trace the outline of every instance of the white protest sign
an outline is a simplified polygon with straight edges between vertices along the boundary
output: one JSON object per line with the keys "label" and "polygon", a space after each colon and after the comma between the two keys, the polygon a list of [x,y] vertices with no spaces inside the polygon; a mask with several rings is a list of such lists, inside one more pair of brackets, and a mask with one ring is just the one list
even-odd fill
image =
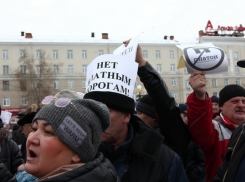
{"label": "white protest sign", "polygon": [[2,111],[1,114],[1,118],[4,125],[9,124],[12,114],[13,113],[11,113],[7,111]]}
{"label": "white protest sign", "polygon": [[113,92],[117,93],[133,98],[134,85],[136,80],[138,65],[139,64],[134,61],[128,61],[124,56],[116,55],[107,54],[96,57],[87,67],[86,86],[86,93],[93,91],[109,92]]}
{"label": "white protest sign", "polygon": [[136,53],[138,45],[138,44],[141,34],[138,35],[132,38],[126,48],[124,44],[123,44],[117,48],[117,49],[113,51],[113,54],[116,55],[127,56],[130,61],[135,61]]}
{"label": "white protest sign", "polygon": [[228,65],[227,58],[223,50],[217,47],[216,47],[211,43],[202,43],[204,44],[184,45],[175,45],[178,47],[183,51],[184,56],[185,60],[185,64],[187,68],[188,73],[192,73],[195,71],[202,71],[206,74],[224,73],[228,71]]}

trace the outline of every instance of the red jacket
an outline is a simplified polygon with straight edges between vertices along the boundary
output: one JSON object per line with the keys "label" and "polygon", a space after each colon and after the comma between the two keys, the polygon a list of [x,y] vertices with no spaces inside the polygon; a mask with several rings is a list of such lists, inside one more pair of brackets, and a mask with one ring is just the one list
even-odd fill
{"label": "red jacket", "polygon": [[200,146],[204,154],[205,168],[207,176],[207,182],[211,182],[217,173],[218,168],[223,161],[221,156],[226,154],[226,148],[232,133],[235,128],[235,125],[221,114],[219,118],[215,118],[215,120],[212,120],[213,115],[212,108],[212,103],[210,98],[205,100],[201,100],[196,98],[194,93],[191,93],[187,99],[188,109],[187,107],[188,122],[188,126],[192,136],[194,142],[199,146]]}

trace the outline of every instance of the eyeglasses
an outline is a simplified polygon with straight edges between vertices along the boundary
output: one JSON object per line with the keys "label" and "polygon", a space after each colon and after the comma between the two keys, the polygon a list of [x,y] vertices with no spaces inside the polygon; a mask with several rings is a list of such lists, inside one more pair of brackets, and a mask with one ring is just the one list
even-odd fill
{"label": "eyeglasses", "polygon": [[[81,113],[77,108],[75,104],[72,102],[70,98],[63,98],[65,97],[58,98],[58,99],[53,96],[48,96],[44,98],[42,102],[42,104],[44,100],[44,103],[48,103],[46,105],[52,102],[56,102],[55,103],[54,105],[58,107],[65,107],[70,104],[74,107],[79,114],[84,120],[90,128],[92,132],[92,145],[93,143],[93,134],[94,136],[93,130],[91,126],[84,116]],[[51,99],[52,97],[52,101]]]}

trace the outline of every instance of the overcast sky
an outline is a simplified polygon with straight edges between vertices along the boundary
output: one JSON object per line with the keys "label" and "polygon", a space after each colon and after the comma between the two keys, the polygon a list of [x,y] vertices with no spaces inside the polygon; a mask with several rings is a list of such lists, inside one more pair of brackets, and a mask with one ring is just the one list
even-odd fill
{"label": "overcast sky", "polygon": [[109,33],[109,39],[119,39],[123,37],[131,37],[136,35],[141,32],[144,32],[141,39],[163,39],[164,35],[174,35],[176,40],[183,41],[194,41],[198,36],[198,30],[204,30],[208,20],[210,19],[215,29],[218,25],[225,26],[237,26],[241,24],[245,27],[244,8],[245,0],[207,0],[203,1],[199,0],[6,0],[0,0],[0,19],[1,23],[0,30],[0,37],[19,36],[21,31],[32,33],[35,38],[47,36],[48,37],[75,37],[82,38],[91,36],[91,32],[94,32],[97,38],[101,38],[101,33]]}

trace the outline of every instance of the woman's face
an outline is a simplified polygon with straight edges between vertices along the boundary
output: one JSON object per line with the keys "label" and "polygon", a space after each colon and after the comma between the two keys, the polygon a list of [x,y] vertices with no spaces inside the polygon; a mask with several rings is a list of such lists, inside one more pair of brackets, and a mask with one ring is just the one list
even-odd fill
{"label": "woman's face", "polygon": [[44,120],[38,120],[33,123],[33,132],[30,133],[27,139],[26,146],[27,154],[27,158],[25,166],[25,170],[29,173],[37,177],[42,177],[53,171],[57,168],[61,166],[70,164],[74,162],[74,157],[76,158],[78,155],[74,152],[65,144],[58,138],[53,129],[51,125]]}

